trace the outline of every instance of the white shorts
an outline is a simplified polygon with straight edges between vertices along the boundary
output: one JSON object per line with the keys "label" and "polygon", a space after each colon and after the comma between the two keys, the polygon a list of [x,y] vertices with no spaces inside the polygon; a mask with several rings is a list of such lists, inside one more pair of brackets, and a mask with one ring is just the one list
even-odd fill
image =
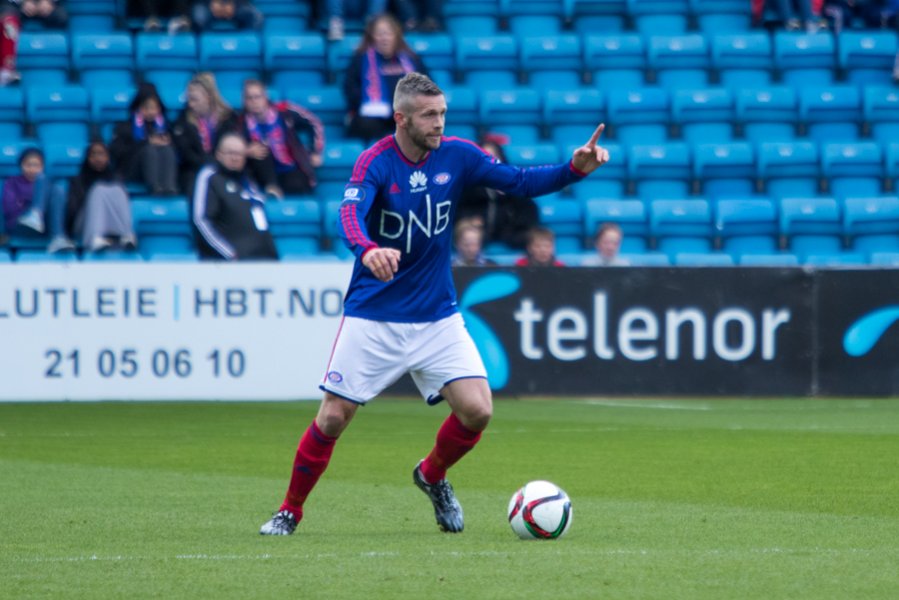
{"label": "white shorts", "polygon": [[475,345],[467,330],[460,314],[456,313],[439,321],[423,323],[404,323],[382,322],[345,316],[338,331],[330,359],[320,389],[356,403],[365,404],[408,372],[426,401],[434,405],[442,399],[438,391],[452,381],[467,378],[486,378],[486,370]]}

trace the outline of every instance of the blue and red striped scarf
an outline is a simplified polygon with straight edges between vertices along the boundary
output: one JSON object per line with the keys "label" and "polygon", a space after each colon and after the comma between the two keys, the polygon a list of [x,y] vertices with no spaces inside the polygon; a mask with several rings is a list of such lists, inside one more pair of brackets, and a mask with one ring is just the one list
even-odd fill
{"label": "blue and red striped scarf", "polygon": [[[389,102],[390,98],[384,94],[385,83],[382,71],[385,64],[389,66],[392,61],[386,60],[371,47],[366,51],[363,66],[363,104],[369,102]],[[400,51],[393,60],[397,60],[404,74],[412,72],[416,70],[412,57],[406,52]]]}
{"label": "blue and red striped scarf", "polygon": [[269,148],[276,162],[280,165],[293,168],[295,164],[288,147],[285,132],[285,126],[278,113],[273,107],[269,107],[264,118],[261,122],[248,113],[245,118],[251,142],[265,143]]}
{"label": "blue and red striped scarf", "polygon": [[[134,139],[138,141],[144,141],[147,137],[147,125],[142,115],[136,112],[133,116],[132,123],[132,134]],[[155,118],[154,124],[155,126],[151,133],[157,134],[166,132],[166,122],[164,116],[161,114]]]}

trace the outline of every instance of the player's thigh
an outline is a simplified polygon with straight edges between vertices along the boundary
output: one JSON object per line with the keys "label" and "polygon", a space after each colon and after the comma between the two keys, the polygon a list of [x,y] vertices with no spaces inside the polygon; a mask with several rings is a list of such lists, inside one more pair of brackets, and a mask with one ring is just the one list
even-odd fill
{"label": "player's thigh", "polygon": [[358,404],[365,404],[402,376],[406,370],[406,361],[402,346],[402,339],[396,335],[396,329],[391,324],[350,317],[346,317],[341,325],[323,381],[320,388],[324,391]]}
{"label": "player's thigh", "polygon": [[409,350],[411,375],[424,398],[431,404],[438,403],[444,396],[441,391],[453,381],[474,378],[486,379],[486,371],[477,349],[460,315],[456,314],[429,325],[414,334]]}
{"label": "player's thigh", "polygon": [[453,411],[465,427],[473,431],[481,431],[486,428],[492,416],[492,394],[487,379],[476,377],[457,379],[447,384],[441,391]]}

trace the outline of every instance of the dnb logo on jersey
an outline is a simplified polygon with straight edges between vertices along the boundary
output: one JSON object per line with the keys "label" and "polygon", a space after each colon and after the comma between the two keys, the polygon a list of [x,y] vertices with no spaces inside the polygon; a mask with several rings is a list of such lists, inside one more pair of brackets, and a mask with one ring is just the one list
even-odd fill
{"label": "dnb logo on jersey", "polygon": [[409,183],[412,193],[419,193],[427,190],[427,177],[422,171],[414,171],[409,179]]}
{"label": "dnb logo on jersey", "polygon": [[843,347],[846,353],[854,357],[860,357],[870,352],[889,328],[899,320],[899,306],[888,306],[870,312],[854,322],[847,330],[843,339]]}
{"label": "dnb logo on jersey", "polygon": [[353,202],[357,203],[362,201],[364,198],[364,190],[360,187],[352,186],[345,189],[343,197],[343,202]]}
{"label": "dnb logo on jersey", "polygon": [[481,356],[488,374],[488,383],[492,389],[501,389],[507,385],[510,375],[509,357],[500,339],[489,325],[470,309],[479,305],[506,297],[518,291],[521,286],[519,278],[511,273],[494,273],[476,279],[467,288],[460,299],[459,307],[467,328]]}

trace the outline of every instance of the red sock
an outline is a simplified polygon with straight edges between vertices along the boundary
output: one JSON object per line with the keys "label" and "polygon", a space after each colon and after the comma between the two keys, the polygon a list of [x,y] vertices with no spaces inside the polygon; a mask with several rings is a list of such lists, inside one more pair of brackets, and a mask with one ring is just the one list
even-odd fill
{"label": "red sock", "polygon": [[337,438],[328,436],[321,432],[314,420],[300,440],[295,459],[291,478],[286,497],[279,510],[290,510],[299,521],[302,517],[303,505],[307,497],[328,465]]}
{"label": "red sock", "polygon": [[5,69],[14,69],[16,64],[16,57],[20,25],[18,17],[14,15],[8,15],[0,19],[0,68]]}
{"label": "red sock", "polygon": [[474,447],[481,437],[481,432],[472,431],[465,427],[452,412],[442,425],[437,434],[435,446],[430,453],[421,464],[421,470],[425,480],[429,483],[435,483],[445,478],[447,470],[457,462],[469,451]]}

